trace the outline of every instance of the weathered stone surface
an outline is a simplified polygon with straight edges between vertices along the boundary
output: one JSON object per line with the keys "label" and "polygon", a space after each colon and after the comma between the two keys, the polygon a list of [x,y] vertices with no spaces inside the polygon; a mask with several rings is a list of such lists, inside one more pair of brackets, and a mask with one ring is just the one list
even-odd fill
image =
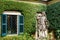
{"label": "weathered stone surface", "polygon": [[37,36],[36,40],[47,40],[47,30],[46,25],[47,19],[45,13],[44,12],[42,13],[37,14],[37,18],[36,27],[37,31],[36,29],[36,38]]}

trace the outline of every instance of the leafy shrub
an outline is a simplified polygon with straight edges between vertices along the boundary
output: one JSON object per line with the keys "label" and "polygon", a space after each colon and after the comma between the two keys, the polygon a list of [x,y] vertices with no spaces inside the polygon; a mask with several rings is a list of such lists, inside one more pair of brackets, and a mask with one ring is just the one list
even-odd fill
{"label": "leafy shrub", "polygon": [[50,28],[53,29],[60,29],[60,2],[50,5],[48,5],[47,12],[47,17],[50,23]]}
{"label": "leafy shrub", "polygon": [[60,33],[56,31],[59,30],[60,30],[60,2],[58,2],[50,5],[48,5],[47,9],[46,13],[47,11],[46,15],[47,13],[47,18],[49,21],[50,25],[48,29],[50,30],[54,30],[56,36],[58,36]]}
{"label": "leafy shrub", "polygon": [[35,19],[36,12],[40,11],[41,12],[46,10],[46,6],[44,4],[34,3],[36,4],[32,3],[24,2],[20,2],[8,1],[3,1],[1,0],[0,3],[0,14],[1,14],[5,11],[17,11],[21,12],[24,16],[24,32],[31,33],[33,33],[33,30],[35,33],[35,26],[32,26],[36,24],[35,23],[36,17]]}
{"label": "leafy shrub", "polygon": [[34,38],[28,34],[27,33],[17,36],[7,36],[2,38],[1,36],[0,39],[1,40],[34,40]]}

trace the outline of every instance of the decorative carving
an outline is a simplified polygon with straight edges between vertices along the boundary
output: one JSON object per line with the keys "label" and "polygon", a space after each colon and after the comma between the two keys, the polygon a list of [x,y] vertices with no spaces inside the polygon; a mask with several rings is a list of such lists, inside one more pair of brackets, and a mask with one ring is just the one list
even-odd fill
{"label": "decorative carving", "polygon": [[36,40],[43,40],[47,38],[47,27],[46,23],[47,25],[47,20],[45,12],[38,12],[36,18],[37,19],[36,24]]}

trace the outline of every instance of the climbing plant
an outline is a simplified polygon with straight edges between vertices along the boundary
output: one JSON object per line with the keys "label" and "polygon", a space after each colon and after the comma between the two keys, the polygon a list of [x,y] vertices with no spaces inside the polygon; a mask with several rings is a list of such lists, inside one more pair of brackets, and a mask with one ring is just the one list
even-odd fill
{"label": "climbing plant", "polygon": [[41,12],[46,10],[46,5],[38,3],[34,3],[26,2],[18,2],[14,1],[16,2],[12,1],[6,1],[0,0],[0,14],[3,14],[4,11],[10,11],[8,10],[13,11],[11,10],[16,11],[17,11],[21,12],[24,16],[24,32],[26,32],[30,34],[34,33],[35,32],[35,28],[36,16],[36,12],[39,11]]}
{"label": "climbing plant", "polygon": [[55,3],[50,5],[48,5],[47,9],[46,13],[47,11],[46,15],[47,13],[47,18],[49,21],[50,25],[48,29],[49,30],[54,30],[56,36],[60,36],[60,31],[57,30],[60,30],[60,2]]}

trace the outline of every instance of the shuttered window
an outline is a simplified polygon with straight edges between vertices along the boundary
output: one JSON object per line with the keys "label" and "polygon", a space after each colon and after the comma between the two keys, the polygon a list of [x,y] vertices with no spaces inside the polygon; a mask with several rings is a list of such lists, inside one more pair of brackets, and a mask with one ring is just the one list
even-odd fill
{"label": "shuttered window", "polygon": [[[17,26],[18,24],[17,28],[18,27],[17,29],[18,31],[17,30],[18,34],[23,33],[24,29],[24,16],[22,15],[17,15]],[[7,23],[7,15],[3,14],[2,17],[2,34],[0,35],[5,36],[7,35],[7,27],[8,29],[7,25],[8,21]]]}

